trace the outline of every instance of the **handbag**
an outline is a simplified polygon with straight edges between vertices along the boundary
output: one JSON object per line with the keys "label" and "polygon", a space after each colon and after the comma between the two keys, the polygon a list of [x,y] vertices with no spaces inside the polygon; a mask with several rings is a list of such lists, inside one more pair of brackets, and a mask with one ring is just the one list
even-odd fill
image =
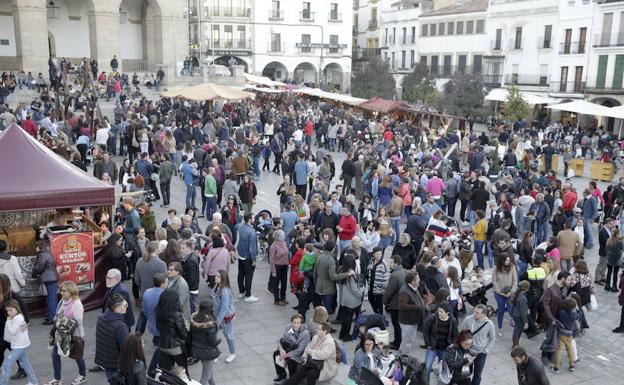
{"label": "handbag", "polygon": [[40,282],[38,288],[38,295],[41,296],[47,297],[48,294],[46,285],[42,282]]}
{"label": "handbag", "polygon": [[69,358],[75,359],[77,360],[82,358],[84,354],[84,352],[85,342],[83,338],[78,336],[72,336],[70,344],[70,349]]}
{"label": "handbag", "polygon": [[159,174],[157,173],[153,173],[150,175],[150,179],[155,182],[158,182],[159,180]]}
{"label": "handbag", "polygon": [[318,370],[320,372],[322,369],[324,364],[324,360],[319,360],[308,358],[310,359],[306,360],[305,366]]}
{"label": "handbag", "polygon": [[440,368],[438,376],[438,383],[446,385],[451,383],[452,377],[452,373],[447,363],[446,359],[444,359]]}
{"label": "handbag", "polygon": [[591,311],[595,311],[598,310],[598,304],[596,296],[593,294],[591,294],[590,297],[590,301],[589,308]]}
{"label": "handbag", "polygon": [[279,342],[282,348],[287,352],[289,352],[297,349],[298,345],[297,341],[295,341],[283,338],[282,339],[281,337]]}

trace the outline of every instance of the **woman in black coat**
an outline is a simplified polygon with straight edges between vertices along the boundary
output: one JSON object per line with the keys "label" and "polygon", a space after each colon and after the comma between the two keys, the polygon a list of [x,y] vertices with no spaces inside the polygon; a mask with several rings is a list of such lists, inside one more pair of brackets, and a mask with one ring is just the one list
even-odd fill
{"label": "woman in black coat", "polygon": [[218,331],[215,320],[214,307],[212,301],[206,299],[199,302],[199,310],[191,316],[191,326],[190,330],[191,336],[191,356],[196,359],[202,361],[202,374],[199,383],[214,385],[214,371],[215,359],[219,357],[220,351],[218,347],[221,341],[217,336]]}
{"label": "woman in black coat", "polygon": [[166,289],[161,295],[157,306],[155,310],[156,316],[156,326],[160,333],[159,343],[160,353],[160,367],[168,370],[172,370],[174,363],[185,368],[188,376],[187,361],[187,349],[188,333],[179,302],[179,297],[176,291],[172,289]]}
{"label": "woman in black coat", "polygon": [[127,280],[128,278],[127,260],[126,256],[131,255],[130,251],[126,252],[123,246],[123,239],[121,235],[114,233],[109,237],[107,247],[104,254],[108,261],[109,269],[115,268],[120,271],[122,276],[122,280]]}

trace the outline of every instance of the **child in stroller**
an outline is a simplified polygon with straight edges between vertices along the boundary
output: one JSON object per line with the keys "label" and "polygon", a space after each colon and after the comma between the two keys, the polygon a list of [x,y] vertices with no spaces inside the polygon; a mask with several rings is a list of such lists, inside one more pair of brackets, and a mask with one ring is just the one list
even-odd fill
{"label": "child in stroller", "polygon": [[268,210],[263,210],[256,214],[254,218],[254,222],[253,226],[256,231],[259,242],[259,259],[262,260],[266,257],[268,249],[268,243],[269,235],[273,229],[272,216],[271,212]]}

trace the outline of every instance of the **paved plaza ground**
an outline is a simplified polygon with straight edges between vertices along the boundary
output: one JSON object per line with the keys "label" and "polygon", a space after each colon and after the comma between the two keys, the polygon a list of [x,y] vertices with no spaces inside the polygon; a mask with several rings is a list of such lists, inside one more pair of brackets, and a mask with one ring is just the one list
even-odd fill
{"label": "paved plaza ground", "polygon": [[[283,330],[294,310],[290,307],[273,306],[273,297],[265,291],[269,273],[269,267],[265,260],[258,263],[254,279],[253,293],[260,298],[259,302],[250,304],[242,301],[236,303],[236,319],[234,323],[236,338],[237,360],[229,365],[223,362],[228,349],[224,337],[221,346],[223,354],[217,363],[215,376],[217,385],[270,385],[275,374],[272,359],[272,354]],[[590,383],[604,385],[619,385],[624,383],[624,335],[610,332],[619,323],[620,307],[617,303],[617,294],[604,291],[602,286],[596,286],[596,293],[599,304],[599,310],[587,314],[590,327],[584,336],[578,339],[579,361],[576,366],[577,370],[573,373],[567,372],[567,363],[563,364],[561,374],[548,373],[551,383],[569,385]],[[517,384],[515,366],[509,357],[512,329],[507,318],[503,336],[498,338],[493,350],[489,353],[482,384],[487,385],[508,385]],[[29,350],[30,357],[41,384],[48,381],[52,375],[50,352],[46,349],[49,327],[41,325],[42,319],[33,320],[30,332],[32,344]],[[265,172],[257,184],[259,193],[255,210],[270,209],[275,216],[280,212],[276,192],[281,179],[277,174]],[[91,311],[85,315],[86,347],[85,357],[88,368],[93,366],[95,347],[95,328],[98,311]],[[172,184],[172,204],[180,213],[184,208],[185,186],[177,177]],[[63,359],[63,379],[66,385],[78,374],[74,361]],[[529,340],[523,337],[521,342],[531,354],[539,355],[539,348],[543,334]],[[585,255],[592,273],[598,259],[596,246],[591,250],[587,250]],[[106,381],[103,373],[88,373],[89,384],[105,385]],[[334,384],[345,384],[349,366],[340,365],[339,373]],[[158,224],[166,217],[166,209],[159,208],[157,203],[154,207]],[[192,378],[199,378],[202,365],[196,364],[190,368]],[[421,338],[412,355],[424,360],[424,351],[417,346],[423,343]],[[588,178],[574,178],[574,184],[579,188],[587,186]],[[350,364],[353,357],[355,341],[347,344]],[[200,287],[200,300],[210,293],[203,282]],[[148,357],[152,354],[151,337],[147,337],[145,344]],[[335,154],[336,164],[338,171],[345,154]],[[238,265],[231,265],[230,276],[234,283]],[[292,305],[298,301],[289,293],[288,299]],[[28,382],[24,379],[10,383],[20,385]],[[205,228],[207,221],[200,218],[200,227]],[[491,304],[495,304],[490,290],[489,295]],[[605,183],[600,183],[601,190],[607,187]],[[121,164],[121,158],[116,158],[117,163]],[[199,196],[197,203],[199,208],[201,204]],[[594,228],[595,238],[598,228]],[[369,308],[367,301],[363,307]]]}

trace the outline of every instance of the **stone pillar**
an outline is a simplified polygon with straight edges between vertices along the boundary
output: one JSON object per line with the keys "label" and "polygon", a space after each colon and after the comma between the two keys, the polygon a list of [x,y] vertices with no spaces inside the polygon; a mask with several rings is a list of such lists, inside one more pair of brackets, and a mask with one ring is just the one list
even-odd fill
{"label": "stone pillar", "polygon": [[119,53],[119,17],[120,19],[119,10],[120,0],[111,0],[109,1],[94,1],[94,8],[88,11],[91,55],[96,58],[99,64],[100,70],[108,72],[110,71],[109,63],[113,56],[117,54],[120,70],[123,70],[122,63]]}
{"label": "stone pillar", "polygon": [[36,77],[38,72],[42,72],[47,79],[49,52],[47,22],[47,10],[44,1],[32,0],[15,0],[15,6],[13,10],[15,30],[17,54],[19,68],[26,71],[32,71]]}
{"label": "stone pillar", "polygon": [[176,76],[176,62],[183,61],[189,53],[188,19],[184,17],[186,8],[189,6],[185,0],[169,0],[167,1],[159,0],[158,3],[160,7],[161,16],[160,21],[161,22],[160,29],[162,39],[155,44],[162,44],[162,63],[166,69],[167,77],[171,82]]}

